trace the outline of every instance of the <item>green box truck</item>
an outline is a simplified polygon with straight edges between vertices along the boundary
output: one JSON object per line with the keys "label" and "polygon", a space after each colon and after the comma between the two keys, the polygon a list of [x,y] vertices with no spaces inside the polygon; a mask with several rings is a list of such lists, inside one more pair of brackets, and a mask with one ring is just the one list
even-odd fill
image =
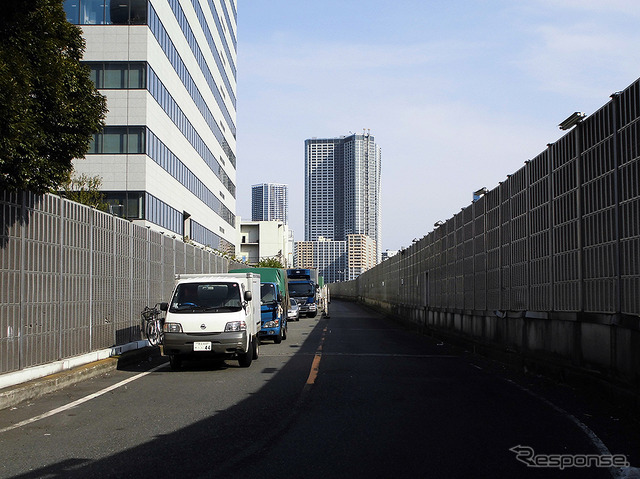
{"label": "green box truck", "polygon": [[261,314],[262,328],[258,334],[261,339],[273,339],[275,343],[279,343],[286,338],[287,328],[287,312],[289,308],[289,300],[288,281],[286,271],[280,268],[250,267],[251,268],[230,269],[229,273],[245,273],[249,272],[260,275],[261,293]]}

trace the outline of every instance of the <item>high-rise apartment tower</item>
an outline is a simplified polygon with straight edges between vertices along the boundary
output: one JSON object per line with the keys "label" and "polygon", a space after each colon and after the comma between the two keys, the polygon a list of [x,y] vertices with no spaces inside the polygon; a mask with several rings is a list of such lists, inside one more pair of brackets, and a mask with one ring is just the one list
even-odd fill
{"label": "high-rise apartment tower", "polygon": [[287,185],[270,183],[252,185],[252,221],[281,221],[288,225],[288,190]]}
{"label": "high-rise apartment tower", "polygon": [[343,137],[328,139],[309,139],[305,141],[305,241],[316,241],[321,237],[338,241],[346,241],[348,236],[354,234],[366,235],[376,241],[376,258],[379,263],[381,254],[381,215],[380,192],[381,150],[376,144],[373,136],[366,132]]}

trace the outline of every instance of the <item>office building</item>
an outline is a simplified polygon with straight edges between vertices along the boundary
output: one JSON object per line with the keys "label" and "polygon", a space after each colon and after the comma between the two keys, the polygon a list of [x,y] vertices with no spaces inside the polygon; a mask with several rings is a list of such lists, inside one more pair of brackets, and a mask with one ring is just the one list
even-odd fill
{"label": "office building", "polygon": [[305,141],[305,241],[315,241],[322,237],[338,241],[347,241],[347,236],[354,234],[369,236],[376,243],[376,261],[380,262],[381,248],[381,218],[380,189],[381,149],[376,145],[374,137],[367,132],[338,138],[324,139],[309,139]]}
{"label": "office building", "polygon": [[74,162],[76,173],[101,177],[103,190],[113,213],[150,227],[225,251],[234,252],[237,239],[236,222],[236,33],[237,21],[236,0],[197,1],[159,0],[65,0],[64,5],[68,21],[81,26],[86,43],[84,62],[89,66],[96,86],[107,98],[108,113],[104,130],[95,137],[86,158]]}
{"label": "office building", "polygon": [[287,185],[271,183],[252,185],[252,221],[281,221],[288,225],[288,190]]}

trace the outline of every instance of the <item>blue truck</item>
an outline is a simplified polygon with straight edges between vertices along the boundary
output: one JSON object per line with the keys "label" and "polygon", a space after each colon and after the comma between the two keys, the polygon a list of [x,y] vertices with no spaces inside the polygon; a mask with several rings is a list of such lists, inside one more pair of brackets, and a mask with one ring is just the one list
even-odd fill
{"label": "blue truck", "polygon": [[289,295],[299,303],[300,307],[300,315],[304,314],[312,318],[322,311],[322,291],[321,287],[323,282],[321,277],[319,277],[317,269],[309,268],[295,268],[291,269],[287,269]]}
{"label": "blue truck", "polygon": [[258,334],[261,339],[273,339],[277,345],[287,336],[287,312],[289,308],[289,293],[287,285],[288,280],[285,270],[280,268],[272,268],[250,267],[252,268],[231,269],[229,273],[245,273],[249,272],[260,275],[261,301],[261,329]]}

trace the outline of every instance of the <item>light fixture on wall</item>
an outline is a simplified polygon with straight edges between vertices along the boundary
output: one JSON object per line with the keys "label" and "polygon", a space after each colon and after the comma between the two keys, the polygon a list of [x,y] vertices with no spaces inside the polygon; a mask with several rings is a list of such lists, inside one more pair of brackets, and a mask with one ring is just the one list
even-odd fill
{"label": "light fixture on wall", "polygon": [[586,115],[581,112],[575,112],[567,118],[558,125],[561,130],[568,130],[582,121]]}
{"label": "light fixture on wall", "polygon": [[481,198],[483,196],[488,193],[488,189],[485,187],[483,187],[479,189],[475,191],[474,191],[472,196],[473,202],[475,202]]}

